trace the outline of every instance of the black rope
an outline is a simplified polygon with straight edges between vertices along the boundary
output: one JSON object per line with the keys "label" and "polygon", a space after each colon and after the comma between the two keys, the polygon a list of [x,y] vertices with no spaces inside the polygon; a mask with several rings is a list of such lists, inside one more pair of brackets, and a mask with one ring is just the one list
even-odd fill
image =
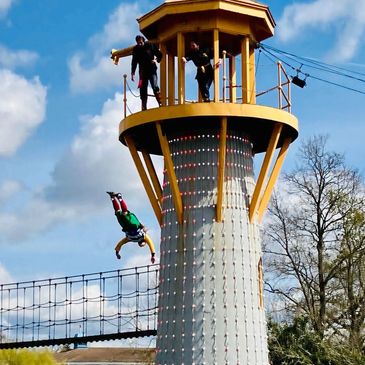
{"label": "black rope", "polygon": [[134,97],[138,98],[140,97],[139,93],[138,95],[134,94],[134,93],[131,88],[127,80],[126,83],[127,87],[130,92]]}

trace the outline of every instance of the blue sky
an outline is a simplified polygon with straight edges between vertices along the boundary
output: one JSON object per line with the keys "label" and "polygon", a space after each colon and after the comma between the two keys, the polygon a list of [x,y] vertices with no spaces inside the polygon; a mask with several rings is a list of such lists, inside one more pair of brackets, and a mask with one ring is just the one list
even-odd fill
{"label": "blue sky", "polygon": [[[0,0],[0,282],[18,281],[103,271],[149,263],[148,248],[140,249],[131,243],[123,248],[121,261],[115,260],[113,247],[123,234],[114,217],[111,205],[104,191],[113,190],[122,191],[129,206],[149,228],[158,249],[159,229],[128,152],[118,141],[118,126],[122,116],[122,75],[130,72],[130,59],[123,59],[118,67],[114,66],[109,57],[110,49],[131,46],[138,31],[136,18],[159,5],[162,1],[138,1]],[[285,51],[365,73],[364,56],[365,0],[339,0],[277,1],[266,1],[277,23],[275,36],[264,43]],[[294,166],[296,150],[301,140],[318,133],[330,135],[329,146],[339,152],[345,152],[348,163],[364,172],[363,158],[365,129],[362,112],[364,95],[345,90],[308,78],[308,86],[303,89],[293,88],[293,112],[300,121],[300,137],[291,148],[284,169]],[[130,107],[133,112],[139,110],[139,100],[130,97]],[[343,79],[319,73],[322,77],[343,84]],[[364,90],[362,82],[346,83],[352,87]],[[269,67],[269,61],[262,58],[261,68]]]}

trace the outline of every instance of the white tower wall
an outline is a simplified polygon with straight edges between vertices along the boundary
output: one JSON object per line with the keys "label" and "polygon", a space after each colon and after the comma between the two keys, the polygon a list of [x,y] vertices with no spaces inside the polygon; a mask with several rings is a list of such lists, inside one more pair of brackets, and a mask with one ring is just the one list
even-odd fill
{"label": "white tower wall", "polygon": [[268,365],[265,313],[260,298],[260,285],[259,264],[261,256],[261,243],[258,226],[249,223],[248,214],[248,204],[254,188],[252,146],[248,137],[238,130],[228,129],[227,141],[223,209],[223,222],[215,222],[216,210],[217,178],[219,143],[219,130],[199,131],[189,133],[168,133],[167,137],[184,206],[184,225],[178,225],[167,176],[165,176],[163,190],[163,223],[161,235],[161,258],[157,347],[157,355],[156,364],[183,364],[188,365],[219,364]]}

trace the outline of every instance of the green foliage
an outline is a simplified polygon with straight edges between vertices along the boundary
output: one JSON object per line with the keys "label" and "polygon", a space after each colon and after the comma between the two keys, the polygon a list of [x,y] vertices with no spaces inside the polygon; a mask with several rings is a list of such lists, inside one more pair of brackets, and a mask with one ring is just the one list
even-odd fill
{"label": "green foliage", "polygon": [[56,365],[58,364],[54,359],[51,353],[46,351],[30,351],[25,349],[19,350],[9,349],[11,350],[0,350],[0,365]]}
{"label": "green foliage", "polygon": [[319,335],[309,327],[308,321],[305,317],[294,318],[293,323],[277,323],[271,320],[268,321],[269,336],[268,340],[271,363],[273,365],[356,365],[365,364],[365,356],[351,348],[336,344],[332,344],[328,341],[321,339]]}

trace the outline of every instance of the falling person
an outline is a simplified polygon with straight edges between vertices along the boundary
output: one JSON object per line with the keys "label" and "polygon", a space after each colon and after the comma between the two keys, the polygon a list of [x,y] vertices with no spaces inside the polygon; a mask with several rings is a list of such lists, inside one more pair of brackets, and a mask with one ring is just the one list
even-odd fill
{"label": "falling person", "polygon": [[155,250],[153,242],[146,232],[147,230],[145,226],[139,221],[135,214],[129,211],[125,202],[120,193],[111,192],[107,192],[111,199],[116,216],[118,221],[126,235],[124,238],[119,241],[115,247],[115,253],[117,258],[120,259],[121,258],[120,251],[122,246],[128,242],[136,242],[140,247],[144,247],[147,243],[151,253],[151,264],[155,263]]}

